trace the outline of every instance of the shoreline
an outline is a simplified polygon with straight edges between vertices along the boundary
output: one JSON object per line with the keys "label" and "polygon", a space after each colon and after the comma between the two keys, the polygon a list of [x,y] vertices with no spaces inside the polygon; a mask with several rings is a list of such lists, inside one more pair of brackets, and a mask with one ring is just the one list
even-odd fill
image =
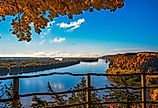
{"label": "shoreline", "polygon": [[[3,76],[10,74],[8,75],[14,75],[26,73],[36,72],[41,71],[53,69],[66,67],[78,64],[81,62],[97,62],[98,60],[98,58],[64,58],[64,60],[62,61],[56,61],[58,62],[52,61],[55,59],[49,58],[32,58],[30,59],[35,59],[35,61],[32,61],[32,63],[40,59],[43,60],[43,59],[47,60],[45,62],[41,61],[42,65],[35,65],[31,66],[31,65],[24,67],[24,66],[9,68],[11,69],[5,68],[0,68],[0,75]],[[11,59],[13,58],[9,58],[10,61],[12,62],[17,61],[17,63],[22,60],[26,60],[30,58],[14,58],[14,60]],[[31,63],[31,61],[28,62]],[[3,59],[2,57],[1,59]],[[50,63],[51,62],[53,63]]]}
{"label": "shoreline", "polygon": [[14,75],[18,74],[27,73],[35,72],[47,70],[59,68],[66,67],[78,64],[81,62],[77,60],[76,61],[66,62],[58,64],[43,65],[41,66],[31,66],[19,68],[14,68],[8,69],[4,68],[6,69],[0,69],[0,75],[3,76],[10,74],[8,75]]}

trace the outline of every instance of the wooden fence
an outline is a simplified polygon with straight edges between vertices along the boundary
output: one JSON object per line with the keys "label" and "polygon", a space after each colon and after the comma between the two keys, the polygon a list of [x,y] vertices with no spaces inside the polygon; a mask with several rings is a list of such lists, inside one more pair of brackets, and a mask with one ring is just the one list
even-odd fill
{"label": "wooden fence", "polygon": [[[86,108],[91,108],[91,105],[97,104],[98,105],[114,103],[121,103],[126,104],[128,103],[126,102],[108,102],[110,101],[99,103],[95,103],[91,102],[91,91],[105,90],[110,89],[134,89],[136,90],[141,89],[141,97],[142,101],[131,102],[127,102],[130,103],[140,103],[142,104],[142,108],[146,108],[146,104],[149,103],[154,104],[158,104],[158,102],[148,101],[146,99],[146,89],[149,89],[158,88],[158,86],[147,87],[146,84],[146,75],[158,75],[158,73],[143,73],[125,74],[101,74],[95,73],[79,74],[75,74],[68,72],[52,72],[54,73],[43,74],[28,76],[20,76],[4,77],[0,77],[0,80],[4,80],[13,79],[13,97],[8,99],[0,99],[0,102],[6,102],[11,101],[13,106],[13,108],[18,108],[18,104],[19,100],[21,97],[25,97],[37,95],[51,95],[64,94],[73,93],[77,92],[86,91],[86,102],[79,104],[77,104],[54,106],[59,108],[62,107],[69,107],[82,105],[86,105],[88,107]],[[77,90],[69,90],[61,92],[51,92],[37,93],[19,94],[19,79],[26,78],[32,78],[45,76],[49,76],[51,75],[63,75],[80,76],[86,76],[86,88]],[[141,86],[139,87],[110,87],[96,88],[92,88],[91,85],[91,76],[125,76],[134,76],[132,75],[137,75],[141,76]],[[50,107],[52,108],[52,106],[47,106],[48,108]]]}

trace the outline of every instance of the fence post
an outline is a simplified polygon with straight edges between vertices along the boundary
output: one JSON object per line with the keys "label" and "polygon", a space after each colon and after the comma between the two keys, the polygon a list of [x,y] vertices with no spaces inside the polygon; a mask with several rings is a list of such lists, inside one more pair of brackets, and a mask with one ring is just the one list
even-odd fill
{"label": "fence post", "polygon": [[14,78],[13,81],[13,99],[14,97],[13,102],[13,108],[18,108],[18,103],[19,105],[18,101],[19,89],[19,78]]}
{"label": "fence post", "polygon": [[143,104],[142,102],[142,108],[146,108],[146,75],[147,74],[143,73],[141,75],[141,83],[142,91],[141,89],[142,95],[142,100]]}
{"label": "fence post", "polygon": [[86,101],[88,102],[87,107],[87,108],[91,108],[91,93],[90,88],[91,86],[90,75],[91,74],[87,73],[86,78],[86,86],[87,90],[86,95]]}

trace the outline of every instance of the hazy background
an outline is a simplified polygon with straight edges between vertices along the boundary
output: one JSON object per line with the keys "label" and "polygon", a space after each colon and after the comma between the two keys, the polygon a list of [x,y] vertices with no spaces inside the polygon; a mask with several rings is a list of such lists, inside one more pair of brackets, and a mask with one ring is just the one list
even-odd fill
{"label": "hazy background", "polygon": [[125,0],[125,6],[113,13],[106,11],[94,11],[93,13],[85,12],[81,15],[74,16],[73,20],[68,19],[66,16],[61,16],[48,24],[48,27],[39,35],[32,31],[32,41],[28,43],[26,42],[18,42],[16,37],[9,32],[11,19],[9,16],[6,22],[0,22],[0,56],[60,56],[100,56],[106,54],[111,54],[128,52],[145,51],[158,51],[158,0]]}

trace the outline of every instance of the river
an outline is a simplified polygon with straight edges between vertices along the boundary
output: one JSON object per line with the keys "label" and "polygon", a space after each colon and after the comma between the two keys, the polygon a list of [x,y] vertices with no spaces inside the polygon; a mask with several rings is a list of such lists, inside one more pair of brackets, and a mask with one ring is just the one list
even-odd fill
{"label": "river", "polygon": [[[67,90],[71,88],[77,84],[81,81],[81,77],[76,76],[64,75],[52,75],[50,76],[45,76],[34,78],[30,78],[20,79],[20,88],[19,86],[20,91],[19,93],[21,94],[37,92],[48,92],[48,83],[49,81],[54,91],[62,91]],[[105,73],[106,69],[107,70],[109,63],[106,63],[105,60],[101,59],[99,59],[98,62],[89,62],[91,63],[85,62],[80,62],[80,64],[75,65],[62,68],[48,70],[31,73],[21,74],[19,75],[34,75],[43,73],[60,72],[64,72],[79,73],[79,74],[86,73]],[[105,87],[106,84],[109,84],[109,82],[107,78],[103,76],[104,77],[99,77],[95,76],[97,77],[91,77],[91,82],[92,86],[99,87]],[[22,98],[22,103],[24,106],[28,106],[28,98]],[[8,83],[11,81],[5,81]]]}

